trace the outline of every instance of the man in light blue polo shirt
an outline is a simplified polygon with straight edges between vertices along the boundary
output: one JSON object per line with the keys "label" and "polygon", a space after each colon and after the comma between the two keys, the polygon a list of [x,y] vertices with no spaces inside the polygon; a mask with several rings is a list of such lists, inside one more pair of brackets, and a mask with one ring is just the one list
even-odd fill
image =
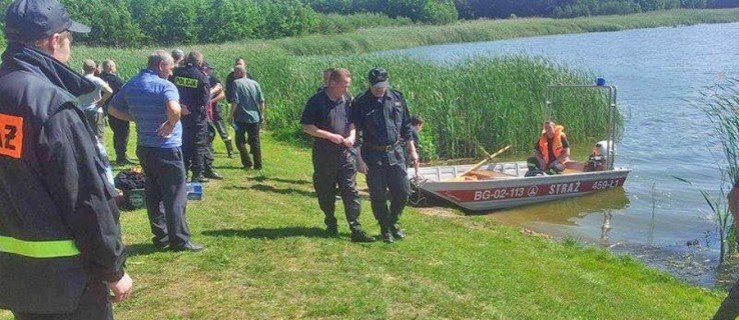
{"label": "man in light blue polo shirt", "polygon": [[[137,155],[144,170],[146,181],[145,198],[152,232],[154,236],[152,240],[155,246],[161,248],[168,246],[175,251],[200,251],[204,247],[190,241],[190,233],[185,217],[187,196],[186,177],[181,147],[182,143],[182,126],[180,122],[181,107],[177,88],[166,79],[171,76],[174,65],[173,57],[165,51],[157,50],[149,56],[148,67],[127,82],[113,98],[109,105],[109,114],[122,120],[135,121],[137,132]],[[163,203],[164,213],[160,211],[160,202]]]}

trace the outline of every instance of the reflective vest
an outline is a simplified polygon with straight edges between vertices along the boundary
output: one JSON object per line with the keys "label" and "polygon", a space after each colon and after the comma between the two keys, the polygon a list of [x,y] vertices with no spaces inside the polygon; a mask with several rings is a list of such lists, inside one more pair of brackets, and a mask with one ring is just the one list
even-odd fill
{"label": "reflective vest", "polygon": [[[560,125],[556,125],[554,128],[554,135],[552,139],[552,149],[556,159],[562,153],[564,149],[562,141],[565,136],[564,131],[564,127]],[[539,150],[541,153],[544,160],[548,163],[550,162],[548,143],[548,138],[545,132],[543,132],[540,137],[538,142]]]}

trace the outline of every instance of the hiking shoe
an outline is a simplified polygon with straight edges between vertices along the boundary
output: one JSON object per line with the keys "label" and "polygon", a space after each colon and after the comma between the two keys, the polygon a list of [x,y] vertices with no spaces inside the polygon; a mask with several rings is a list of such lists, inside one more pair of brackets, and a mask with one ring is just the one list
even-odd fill
{"label": "hiking shoe", "polygon": [[338,227],[335,225],[329,225],[328,227],[327,225],[326,232],[327,236],[332,237],[337,237],[339,236]]}
{"label": "hiking shoe", "polygon": [[223,176],[220,175],[214,171],[210,170],[206,170],[204,174],[204,177],[209,179],[220,180],[224,179]]}
{"label": "hiking shoe", "polygon": [[196,182],[205,183],[210,181],[210,180],[201,174],[197,175],[193,175],[193,176],[190,182]]}
{"label": "hiking shoe", "polygon": [[176,247],[171,247],[171,250],[177,252],[183,251],[194,252],[198,252],[203,250],[206,248],[202,245],[200,245],[192,242],[188,242],[183,245]]}
{"label": "hiking shoe", "polygon": [[374,242],[376,239],[373,237],[360,230],[356,230],[358,231],[353,231],[351,235],[351,241],[354,242],[365,243]]}
{"label": "hiking shoe", "polygon": [[152,242],[155,248],[160,249],[164,249],[168,247],[169,245],[169,240],[167,236],[164,237],[160,239],[156,238],[157,237],[152,238]]}
{"label": "hiking shoe", "polygon": [[405,234],[398,224],[394,224],[390,229],[391,232],[394,238],[400,240],[404,239],[406,235]]}
{"label": "hiking shoe", "polygon": [[381,235],[383,242],[387,243],[389,244],[394,242],[394,238],[391,232],[383,232]]}

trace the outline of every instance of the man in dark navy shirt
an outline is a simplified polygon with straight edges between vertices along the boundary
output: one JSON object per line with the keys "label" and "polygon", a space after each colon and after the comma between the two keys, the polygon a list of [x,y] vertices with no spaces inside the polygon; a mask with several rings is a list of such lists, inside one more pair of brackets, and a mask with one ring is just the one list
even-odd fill
{"label": "man in dark navy shirt", "polygon": [[[369,88],[358,96],[353,102],[352,120],[361,135],[362,142],[361,155],[368,168],[367,179],[373,212],[381,227],[381,236],[386,243],[392,243],[396,239],[402,239],[406,236],[398,224],[399,217],[403,210],[410,194],[410,184],[407,176],[405,156],[402,147],[407,144],[409,160],[413,163],[418,162],[418,156],[413,140],[408,107],[401,92],[388,88],[388,73],[384,69],[376,68],[370,71],[368,76]],[[387,192],[388,188],[390,192],[390,207],[387,206]],[[409,142],[404,145],[403,141]]]}
{"label": "man in dark navy shirt", "polygon": [[[108,121],[110,126],[113,131],[113,142],[116,155],[116,165],[125,165],[132,164],[127,155],[127,148],[130,132],[130,122],[118,119],[117,117],[108,116]],[[116,74],[117,68],[115,63],[112,59],[108,59],[102,62],[102,66],[103,70],[99,77],[108,83],[108,84],[112,90],[111,98],[121,89],[124,84],[123,80]],[[107,109],[110,99],[104,102],[104,107],[107,113]]]}
{"label": "man in dark navy shirt", "polygon": [[350,100],[347,91],[351,83],[351,73],[346,69],[340,68],[331,70],[327,87],[313,95],[308,101],[301,118],[302,130],[315,138],[312,153],[314,171],[313,180],[320,206],[325,215],[324,221],[327,227],[328,234],[334,236],[338,235],[337,221],[334,215],[336,188],[337,184],[344,204],[346,218],[351,232],[351,240],[355,242],[371,242],[376,240],[364,232],[359,221],[360,209],[360,199],[356,186],[356,178],[357,170],[353,152],[356,135],[356,129],[350,119]]}
{"label": "man in dark navy shirt", "polygon": [[210,181],[204,175],[205,158],[208,153],[208,133],[207,108],[210,97],[210,85],[207,77],[201,70],[204,61],[203,56],[200,52],[194,51],[187,55],[185,66],[175,69],[172,79],[178,90],[183,111],[182,122],[183,126],[182,149],[184,157],[185,168],[192,171],[192,182],[205,182]]}

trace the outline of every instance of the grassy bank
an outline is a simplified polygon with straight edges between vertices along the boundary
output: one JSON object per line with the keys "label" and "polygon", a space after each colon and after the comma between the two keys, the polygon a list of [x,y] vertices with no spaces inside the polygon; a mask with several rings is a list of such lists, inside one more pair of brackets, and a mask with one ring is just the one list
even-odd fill
{"label": "grassy bank", "polygon": [[[340,224],[341,238],[325,238],[322,234],[322,216],[313,193],[309,151],[274,139],[267,134],[264,139],[265,169],[262,173],[241,171],[238,160],[225,158],[223,145],[216,140],[216,165],[227,180],[206,184],[204,201],[188,203],[188,217],[194,240],[209,246],[206,251],[195,254],[158,251],[149,242],[150,234],[145,210],[124,212],[122,216],[123,238],[130,251],[128,269],[135,282],[135,296],[115,309],[117,319],[262,319],[285,318],[371,319],[445,318],[459,319],[707,319],[719,305],[722,295],[682,283],[665,274],[648,268],[629,257],[615,257],[606,251],[524,235],[516,228],[500,225],[483,216],[441,215],[423,214],[409,207],[401,219],[409,237],[392,245],[377,243],[362,245],[349,242],[347,226]],[[366,230],[375,236],[379,232],[365,195],[361,219]],[[9,318],[9,313],[0,313],[0,318]]]}

